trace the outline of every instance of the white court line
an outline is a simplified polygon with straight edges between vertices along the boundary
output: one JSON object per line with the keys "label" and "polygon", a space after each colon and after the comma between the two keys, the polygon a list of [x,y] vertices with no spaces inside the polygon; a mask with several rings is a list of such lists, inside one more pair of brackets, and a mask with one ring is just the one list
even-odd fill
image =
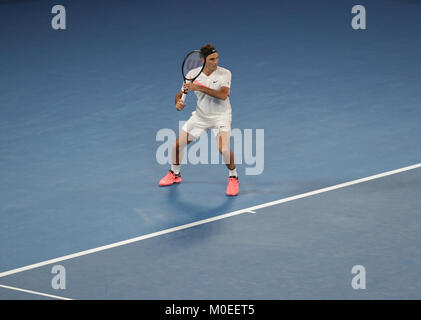
{"label": "white court line", "polygon": [[74,300],[69,298],[53,295],[47,294],[35,291],[19,288],[3,285],[0,284],[0,287],[3,288],[9,289],[22,292],[38,295],[52,298],[62,300]]}
{"label": "white court line", "polygon": [[79,252],[72,254],[49,260],[14,269],[0,273],[0,278],[10,275],[44,266],[66,260],[113,248],[155,237],[204,224],[219,220],[264,208],[291,201],[338,189],[361,183],[410,170],[421,167],[421,163],[394,170],[374,175],[364,178],[343,183],[309,192],[293,196],[251,207],[228,213],[206,219],[160,231],[137,237],[122,241],[99,247]]}

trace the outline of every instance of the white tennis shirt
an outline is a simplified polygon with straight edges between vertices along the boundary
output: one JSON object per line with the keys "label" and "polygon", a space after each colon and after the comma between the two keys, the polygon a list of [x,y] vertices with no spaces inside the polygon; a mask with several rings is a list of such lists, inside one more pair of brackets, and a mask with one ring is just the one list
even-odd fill
{"label": "white tennis shirt", "polygon": [[[228,96],[226,100],[217,99],[211,96],[200,91],[194,91],[197,97],[197,102],[196,113],[202,117],[222,115],[224,114],[231,115],[231,106],[230,101]],[[221,87],[226,87],[230,88],[231,84],[231,72],[227,69],[218,66],[217,69],[208,76],[202,72],[194,82],[196,84],[202,85],[215,90],[220,90]],[[187,78],[189,78],[190,73],[194,73],[197,69],[193,69],[187,74]]]}

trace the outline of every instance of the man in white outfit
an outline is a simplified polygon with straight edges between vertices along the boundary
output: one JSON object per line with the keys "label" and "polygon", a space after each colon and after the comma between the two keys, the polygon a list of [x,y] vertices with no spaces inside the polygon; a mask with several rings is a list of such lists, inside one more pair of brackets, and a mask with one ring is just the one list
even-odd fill
{"label": "man in white outfit", "polygon": [[198,138],[205,130],[212,129],[217,138],[218,148],[229,171],[228,184],[226,194],[230,196],[236,196],[239,192],[239,188],[238,177],[234,160],[234,155],[230,148],[230,136],[232,116],[229,97],[231,84],[231,72],[227,69],[218,66],[219,56],[214,46],[210,44],[206,44],[200,50],[202,59],[206,61],[204,69],[197,79],[192,83],[183,84],[182,88],[175,98],[175,103],[176,109],[180,111],[185,107],[185,103],[181,99],[183,92],[193,91],[197,98],[197,105],[196,110],[182,128],[172,149],[172,163],[171,168],[165,177],[160,180],[159,186],[168,186],[182,181],[180,171],[180,162],[183,158],[184,148],[191,142]]}

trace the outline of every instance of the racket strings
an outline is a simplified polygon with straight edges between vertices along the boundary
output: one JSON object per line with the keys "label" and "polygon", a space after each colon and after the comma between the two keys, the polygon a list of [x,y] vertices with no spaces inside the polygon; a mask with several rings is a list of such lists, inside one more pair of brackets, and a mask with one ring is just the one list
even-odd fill
{"label": "racket strings", "polygon": [[203,64],[200,55],[200,53],[196,52],[194,52],[189,55],[186,58],[184,62],[183,69],[183,76],[188,80],[196,78],[198,74],[202,71]]}

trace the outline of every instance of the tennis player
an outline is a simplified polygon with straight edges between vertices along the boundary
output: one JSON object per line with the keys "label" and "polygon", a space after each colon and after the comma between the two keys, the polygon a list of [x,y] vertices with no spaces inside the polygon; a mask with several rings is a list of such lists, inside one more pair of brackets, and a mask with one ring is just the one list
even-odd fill
{"label": "tennis player", "polygon": [[193,83],[189,83],[183,84],[181,91],[175,96],[175,106],[178,111],[182,110],[186,105],[181,98],[184,90],[186,92],[192,91],[196,94],[197,100],[196,110],[192,114],[192,115],[182,128],[172,148],[172,163],[171,168],[167,174],[159,181],[159,186],[168,186],[182,181],[180,171],[180,162],[183,158],[184,148],[190,143],[196,139],[206,130],[212,129],[217,139],[219,151],[228,170],[228,185],[226,191],[227,196],[236,196],[239,192],[239,187],[238,176],[234,159],[234,155],[230,148],[230,136],[232,116],[231,107],[229,98],[231,82],[231,72],[227,69],[218,66],[219,56],[215,47],[211,44],[206,44],[200,50],[200,55],[206,62],[203,71]]}

